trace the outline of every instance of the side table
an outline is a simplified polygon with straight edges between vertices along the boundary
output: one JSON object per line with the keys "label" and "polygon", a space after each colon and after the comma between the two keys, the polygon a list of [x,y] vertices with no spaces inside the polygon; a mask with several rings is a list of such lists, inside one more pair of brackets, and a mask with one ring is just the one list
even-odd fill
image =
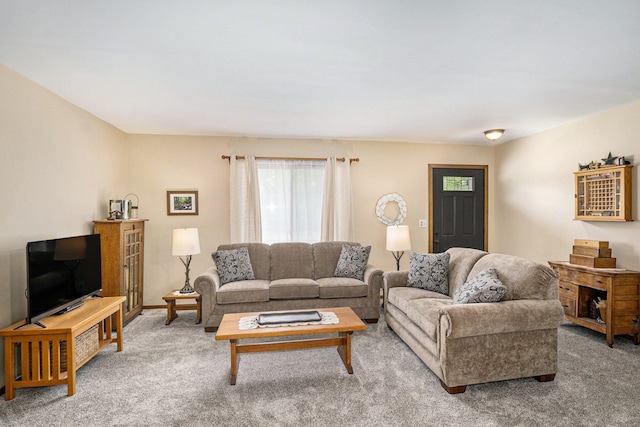
{"label": "side table", "polygon": [[[179,290],[175,290],[162,297],[167,302],[167,319],[164,325],[169,325],[174,319],[178,317],[176,311],[179,310],[196,310],[197,312],[196,324],[201,323],[201,296],[197,292],[186,294],[181,294]],[[194,304],[176,304],[176,300],[181,300],[184,299],[195,299],[196,303]]]}

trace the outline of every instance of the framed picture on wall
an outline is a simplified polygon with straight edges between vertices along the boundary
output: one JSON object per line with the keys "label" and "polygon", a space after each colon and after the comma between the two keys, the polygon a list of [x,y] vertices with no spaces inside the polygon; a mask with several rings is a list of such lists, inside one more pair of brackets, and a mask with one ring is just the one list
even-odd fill
{"label": "framed picture on wall", "polygon": [[198,215],[198,190],[169,190],[167,193],[167,215]]}

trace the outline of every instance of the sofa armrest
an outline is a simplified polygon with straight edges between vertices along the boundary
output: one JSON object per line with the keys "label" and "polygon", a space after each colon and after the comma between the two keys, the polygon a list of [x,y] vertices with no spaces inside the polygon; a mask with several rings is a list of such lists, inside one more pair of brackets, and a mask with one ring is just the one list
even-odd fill
{"label": "sofa armrest", "polygon": [[383,275],[383,271],[369,264],[367,264],[364,274],[363,281],[368,284],[369,290],[369,296],[376,295],[379,297],[383,281],[382,277]]}
{"label": "sofa armrest", "polygon": [[403,270],[401,271],[390,271],[384,272],[383,277],[384,294],[388,296],[388,289],[395,287],[406,287],[408,282],[408,270]]}
{"label": "sofa armrest", "polygon": [[383,274],[382,270],[379,269],[369,264],[367,264],[364,274],[363,279],[363,281],[370,285],[371,285],[371,281],[377,279],[377,277],[380,277],[379,281],[380,280],[382,279],[382,274]]}
{"label": "sofa armrest", "polygon": [[452,304],[440,308],[439,319],[440,337],[457,338],[493,334],[558,328],[564,317],[563,308],[559,300],[511,300],[497,303]]}
{"label": "sofa armrest", "polygon": [[384,276],[383,274],[385,284],[385,288],[390,288],[394,287],[407,286],[408,280],[408,276],[409,270],[402,270],[400,271],[390,271],[384,272]]}
{"label": "sofa armrest", "polygon": [[210,313],[213,309],[216,299],[216,293],[220,286],[220,279],[216,267],[211,267],[199,275],[195,278],[193,287],[197,293],[201,295],[202,313]]}

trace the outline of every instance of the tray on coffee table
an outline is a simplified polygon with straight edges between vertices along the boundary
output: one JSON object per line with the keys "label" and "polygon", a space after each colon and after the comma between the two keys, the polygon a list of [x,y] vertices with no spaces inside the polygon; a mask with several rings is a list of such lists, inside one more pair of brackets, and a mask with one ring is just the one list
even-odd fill
{"label": "tray on coffee table", "polygon": [[257,317],[257,323],[260,325],[272,325],[293,323],[312,322],[318,322],[322,320],[321,314],[317,311],[304,311],[300,312],[287,312],[267,313],[259,314]]}

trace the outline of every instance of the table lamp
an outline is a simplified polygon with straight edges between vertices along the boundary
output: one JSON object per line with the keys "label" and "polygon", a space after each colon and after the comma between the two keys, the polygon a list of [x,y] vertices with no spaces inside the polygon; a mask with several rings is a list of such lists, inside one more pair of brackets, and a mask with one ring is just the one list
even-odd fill
{"label": "table lamp", "polygon": [[391,251],[396,261],[397,269],[399,272],[400,260],[403,255],[405,250],[410,250],[411,246],[409,230],[408,226],[404,225],[393,225],[387,227],[386,244],[386,250]]}
{"label": "table lamp", "polygon": [[[198,228],[184,228],[180,229],[174,229],[172,237],[172,256],[178,256],[184,265],[186,270],[185,273],[185,283],[183,287],[179,292],[182,294],[191,293],[195,292],[195,291],[189,282],[189,271],[192,255],[200,253],[200,248],[198,232]],[[181,258],[185,255],[185,259]]]}

